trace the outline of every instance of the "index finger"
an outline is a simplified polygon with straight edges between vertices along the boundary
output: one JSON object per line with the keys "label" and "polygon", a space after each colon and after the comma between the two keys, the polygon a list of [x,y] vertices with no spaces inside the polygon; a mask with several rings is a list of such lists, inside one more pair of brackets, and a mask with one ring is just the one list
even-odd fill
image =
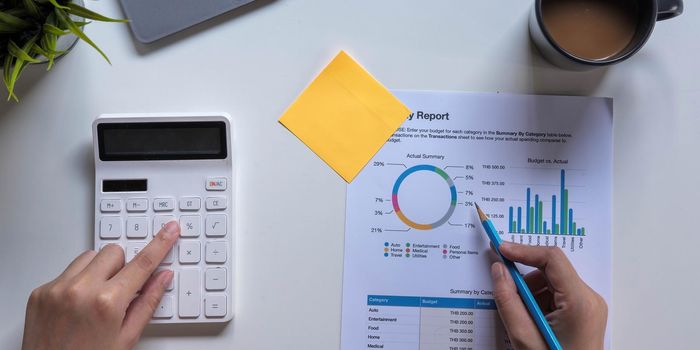
{"label": "index finger", "polygon": [[173,246],[179,237],[180,231],[179,224],[175,221],[170,221],[165,225],[149,244],[145,247],[120,271],[109,281],[123,290],[129,301],[144,284],[159,265]]}
{"label": "index finger", "polygon": [[512,261],[535,267],[543,271],[552,288],[557,291],[574,291],[579,288],[580,283],[582,282],[576,271],[564,253],[557,247],[541,247],[516,244],[505,242],[498,249],[504,257]]}

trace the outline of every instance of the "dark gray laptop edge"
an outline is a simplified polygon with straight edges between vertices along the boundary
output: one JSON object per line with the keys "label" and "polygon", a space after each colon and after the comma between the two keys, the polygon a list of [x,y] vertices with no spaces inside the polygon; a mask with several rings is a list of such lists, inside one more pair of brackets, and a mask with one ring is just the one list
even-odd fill
{"label": "dark gray laptop edge", "polygon": [[138,41],[144,43],[149,43],[183,30],[254,1],[255,0],[120,0],[124,13],[130,21],[131,30]]}

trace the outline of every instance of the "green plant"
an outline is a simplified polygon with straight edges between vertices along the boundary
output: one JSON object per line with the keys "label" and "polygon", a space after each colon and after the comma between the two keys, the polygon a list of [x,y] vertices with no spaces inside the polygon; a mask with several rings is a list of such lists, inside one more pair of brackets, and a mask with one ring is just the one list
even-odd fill
{"label": "green plant", "polygon": [[[76,4],[69,0],[0,0],[0,62],[2,62],[3,80],[8,92],[8,100],[13,99],[19,101],[14,91],[16,82],[28,64],[48,61],[47,71],[51,69],[56,58],[66,53],[65,51],[57,51],[57,41],[60,36],[71,34],[84,41],[94,48],[111,64],[104,52],[89,38],[82,32],[82,27],[89,23],[85,19],[106,22],[126,22],[126,20],[113,19],[101,15]],[[71,16],[82,18],[83,20],[75,21]]]}

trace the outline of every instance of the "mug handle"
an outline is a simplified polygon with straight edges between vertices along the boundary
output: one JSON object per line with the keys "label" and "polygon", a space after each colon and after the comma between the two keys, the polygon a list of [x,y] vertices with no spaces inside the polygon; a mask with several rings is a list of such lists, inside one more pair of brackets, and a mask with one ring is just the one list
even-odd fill
{"label": "mug handle", "polygon": [[657,0],[658,8],[657,17],[657,21],[661,21],[673,18],[678,16],[682,14],[684,9],[683,0]]}

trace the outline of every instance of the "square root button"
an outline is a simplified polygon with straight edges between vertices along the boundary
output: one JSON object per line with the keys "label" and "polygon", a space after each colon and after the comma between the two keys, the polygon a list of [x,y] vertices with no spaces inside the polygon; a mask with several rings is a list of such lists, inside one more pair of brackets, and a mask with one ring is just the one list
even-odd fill
{"label": "square root button", "polygon": [[206,190],[211,191],[222,191],[226,190],[227,186],[227,179],[223,177],[210,177],[212,178],[207,178],[206,183]]}

